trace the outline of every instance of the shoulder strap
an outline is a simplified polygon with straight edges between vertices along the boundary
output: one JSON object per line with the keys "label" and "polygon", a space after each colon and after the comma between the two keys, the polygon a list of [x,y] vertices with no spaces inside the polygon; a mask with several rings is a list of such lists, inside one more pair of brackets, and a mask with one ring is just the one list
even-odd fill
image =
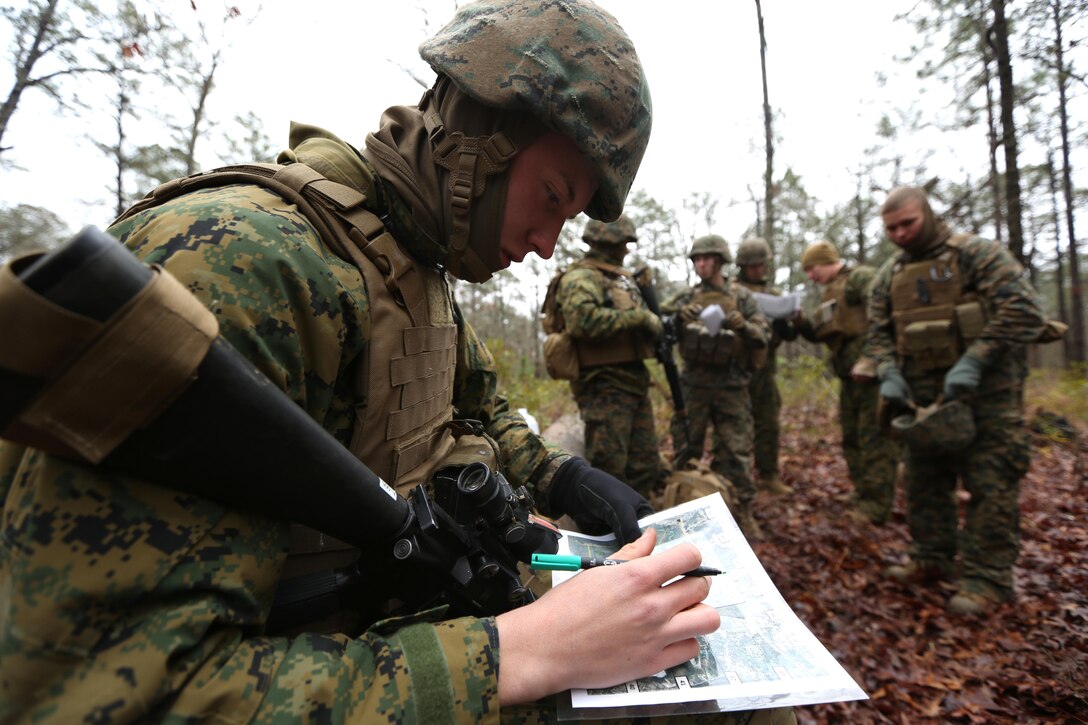
{"label": "shoulder strap", "polygon": [[358,265],[360,252],[382,272],[387,289],[398,299],[403,301],[413,321],[419,325],[426,317],[426,295],[422,279],[415,267],[415,262],[400,249],[380,218],[365,207],[366,197],[360,190],[330,180],[304,163],[285,164],[248,164],[223,167],[168,182],[158,187],[119,217],[116,222],[182,195],[203,189],[236,184],[254,184],[268,189],[296,206],[317,231],[322,240],[341,258]]}

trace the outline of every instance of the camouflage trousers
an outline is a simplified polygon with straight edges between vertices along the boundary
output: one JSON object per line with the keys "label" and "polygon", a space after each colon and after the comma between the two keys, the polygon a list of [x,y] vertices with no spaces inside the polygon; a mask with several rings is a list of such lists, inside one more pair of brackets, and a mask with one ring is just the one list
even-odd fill
{"label": "camouflage trousers", "polygon": [[[1022,415],[1022,391],[1018,388],[982,395],[972,403],[977,433],[969,449],[946,455],[935,455],[909,450],[906,459],[906,482],[912,558],[917,561],[952,563],[958,550],[961,578],[983,580],[1009,595],[1013,589],[1013,568],[1020,551],[1019,485],[1030,464],[1030,446]],[[963,529],[958,528],[959,510],[956,498],[957,481],[961,481],[970,498],[966,504]],[[932,399],[916,387],[915,396],[920,403]]]}
{"label": "camouflage trousers", "polygon": [[871,520],[878,523],[886,521],[890,515],[895,495],[896,469],[900,455],[900,445],[883,434],[878,421],[877,410],[879,387],[877,383],[840,379],[839,411],[843,451],[854,488],[854,505]]}
{"label": "camouflage trousers", "polygon": [[[694,387],[685,383],[683,393],[687,407],[688,429],[691,439],[684,445],[675,445],[674,464],[678,467],[691,458],[699,459],[702,455],[708,425],[712,425],[715,436],[713,469],[732,482],[737,493],[738,505],[747,506],[756,497],[752,475],[753,419],[751,402],[747,386],[733,387]],[[674,442],[686,440],[680,420],[674,415],[671,428]]]}
{"label": "camouflage trousers", "polygon": [[625,482],[644,496],[648,496],[662,478],[661,461],[652,405],[648,394],[638,394],[619,389],[605,381],[591,380],[575,395],[585,426],[585,458],[591,465],[608,473]]}
{"label": "camouflage trousers", "polygon": [[[734,712],[627,718],[578,720],[579,725],[795,725],[797,721],[793,709],[789,707]],[[500,724],[505,725],[553,725],[559,722],[555,707],[546,705],[541,702],[523,706],[503,707],[500,712]]]}
{"label": "camouflage trousers", "polygon": [[775,369],[768,363],[764,368],[754,373],[748,387],[752,408],[754,428],[754,441],[753,445],[755,466],[761,479],[769,479],[777,477],[779,464],[779,419],[781,404],[781,396],[777,386]]}

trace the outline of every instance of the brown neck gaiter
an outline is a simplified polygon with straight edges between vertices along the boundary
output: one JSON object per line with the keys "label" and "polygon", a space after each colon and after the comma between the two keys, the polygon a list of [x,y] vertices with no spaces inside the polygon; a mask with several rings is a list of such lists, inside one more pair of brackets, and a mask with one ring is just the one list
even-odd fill
{"label": "brown neck gaiter", "polygon": [[913,257],[920,257],[947,241],[952,234],[943,218],[936,216],[926,198],[922,203],[923,223],[918,235],[908,244],[904,246],[903,250]]}
{"label": "brown neck gaiter", "polygon": [[500,267],[499,247],[508,175],[506,168],[484,178],[482,194],[472,197],[467,256],[476,260],[474,265],[460,267],[458,259],[450,259],[450,243],[454,225],[450,172],[436,163],[434,144],[427,127],[426,115],[436,113],[447,133],[459,132],[468,137],[487,137],[501,131],[518,149],[525,147],[545,131],[543,126],[525,114],[485,107],[458,90],[446,76],[439,76],[433,88],[426,92],[417,107],[395,106],[383,113],[379,130],[367,136],[363,156],[374,165],[383,181],[390,185],[409,210],[415,229],[400,240],[409,250],[423,259],[445,265],[458,276],[471,282],[484,282]]}

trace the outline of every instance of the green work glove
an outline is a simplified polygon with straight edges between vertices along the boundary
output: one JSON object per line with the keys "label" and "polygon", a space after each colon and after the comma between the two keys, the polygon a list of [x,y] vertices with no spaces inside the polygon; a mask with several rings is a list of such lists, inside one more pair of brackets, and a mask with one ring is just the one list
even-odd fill
{"label": "green work glove", "polygon": [[652,341],[656,341],[661,335],[663,330],[663,324],[658,316],[648,309],[634,309],[625,313],[627,316],[624,323],[625,329],[643,331]]}
{"label": "green work glove", "polygon": [[969,354],[964,354],[945,375],[943,392],[946,399],[952,400],[971,395],[976,391],[981,379],[984,366],[982,361]]}
{"label": "green work glove", "polygon": [[739,330],[743,328],[747,322],[743,314],[737,310],[732,310],[726,314],[722,324],[723,328],[731,330]]}
{"label": "green work glove", "polygon": [[641,325],[642,329],[651,341],[657,341],[661,336],[663,332],[663,324],[661,318],[656,314],[649,310],[643,310],[645,315]]}
{"label": "green work glove", "polygon": [[694,304],[686,304],[679,311],[680,319],[685,323],[692,322],[699,319],[700,314],[704,309],[702,305]]}
{"label": "green work glove", "polygon": [[902,406],[907,406],[913,397],[909,386],[901,374],[898,370],[892,370],[885,373],[881,382],[879,391],[880,396],[892,403]]}

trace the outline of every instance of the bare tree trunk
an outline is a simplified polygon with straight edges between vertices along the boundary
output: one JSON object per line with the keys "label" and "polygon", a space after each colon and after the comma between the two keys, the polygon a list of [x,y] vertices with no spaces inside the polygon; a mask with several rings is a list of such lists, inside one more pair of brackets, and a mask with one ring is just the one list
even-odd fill
{"label": "bare tree trunk", "polygon": [[219,61],[218,51],[212,61],[211,67],[208,72],[202,79],[198,96],[193,112],[193,119],[186,142],[185,155],[185,175],[189,176],[199,171],[195,157],[195,148],[201,135],[201,130],[204,122],[208,98],[214,86],[214,77]]}
{"label": "bare tree trunk", "polygon": [[1014,114],[1015,96],[1011,60],[1008,44],[1008,26],[1005,15],[1005,0],[992,0],[994,19],[988,37],[997,62],[1000,93],[1000,112],[1002,131],[1001,141],[1004,148],[1005,166],[1005,194],[1008,219],[1009,247],[1015,258],[1024,263],[1021,199],[1020,179],[1018,165],[1018,150]]}
{"label": "bare tree trunk", "polygon": [[1071,300],[1071,318],[1068,354],[1071,361],[1083,364],[1086,360],[1085,337],[1084,303],[1076,236],[1074,229],[1074,202],[1071,175],[1070,150],[1066,88],[1068,72],[1064,64],[1064,56],[1061,17],[1061,0],[1053,0],[1052,7],[1055,24],[1055,42],[1056,64],[1060,104],[1059,109],[1063,159],[1062,174],[1063,194],[1065,203],[1066,221],[1069,256],[1069,265]]}
{"label": "bare tree trunk", "polygon": [[755,0],[757,14],[760,43],[764,121],[766,153],[766,166],[764,179],[765,185],[765,215],[762,235],[770,248],[773,256],[774,248],[774,202],[773,169],[774,143],[772,127],[772,115],[769,100],[766,64],[766,40],[760,0]]}
{"label": "bare tree trunk", "polygon": [[[1064,262],[1061,247],[1061,216],[1059,211],[1056,172],[1054,167],[1052,151],[1048,149],[1047,158],[1047,172],[1051,196],[1054,225],[1056,260],[1057,264],[1056,273],[1056,290],[1059,320],[1068,325],[1069,317],[1065,299]],[[1063,363],[1067,366],[1070,359],[1071,336],[1066,335],[1063,339]]]}
{"label": "bare tree trunk", "polygon": [[997,134],[993,95],[991,66],[993,62],[993,54],[988,41],[986,29],[986,11],[985,0],[981,1],[979,20],[981,27],[981,48],[983,59],[983,69],[986,98],[987,124],[990,172],[989,182],[991,190],[993,211],[994,239],[998,242],[1003,242],[1003,219],[1000,177],[997,165],[997,151],[999,144]]}
{"label": "bare tree trunk", "polygon": [[123,87],[118,89],[118,114],[114,120],[118,129],[118,142],[113,148],[113,162],[118,172],[115,177],[114,200],[116,216],[120,217],[128,206],[125,201],[125,170],[127,166],[125,158],[125,115],[128,111],[128,95]]}
{"label": "bare tree trunk", "polygon": [[857,228],[857,261],[859,265],[866,264],[865,214],[863,210],[862,193],[862,171],[857,172],[857,186],[855,200],[855,221]]}
{"label": "bare tree trunk", "polygon": [[0,109],[0,155],[6,150],[2,143],[6,128],[18,105],[22,92],[32,85],[30,77],[35,64],[45,53],[43,46],[46,33],[50,30],[55,18],[56,6],[60,0],[48,0],[38,16],[34,37],[30,45],[22,55],[16,58],[15,79],[12,88]]}

